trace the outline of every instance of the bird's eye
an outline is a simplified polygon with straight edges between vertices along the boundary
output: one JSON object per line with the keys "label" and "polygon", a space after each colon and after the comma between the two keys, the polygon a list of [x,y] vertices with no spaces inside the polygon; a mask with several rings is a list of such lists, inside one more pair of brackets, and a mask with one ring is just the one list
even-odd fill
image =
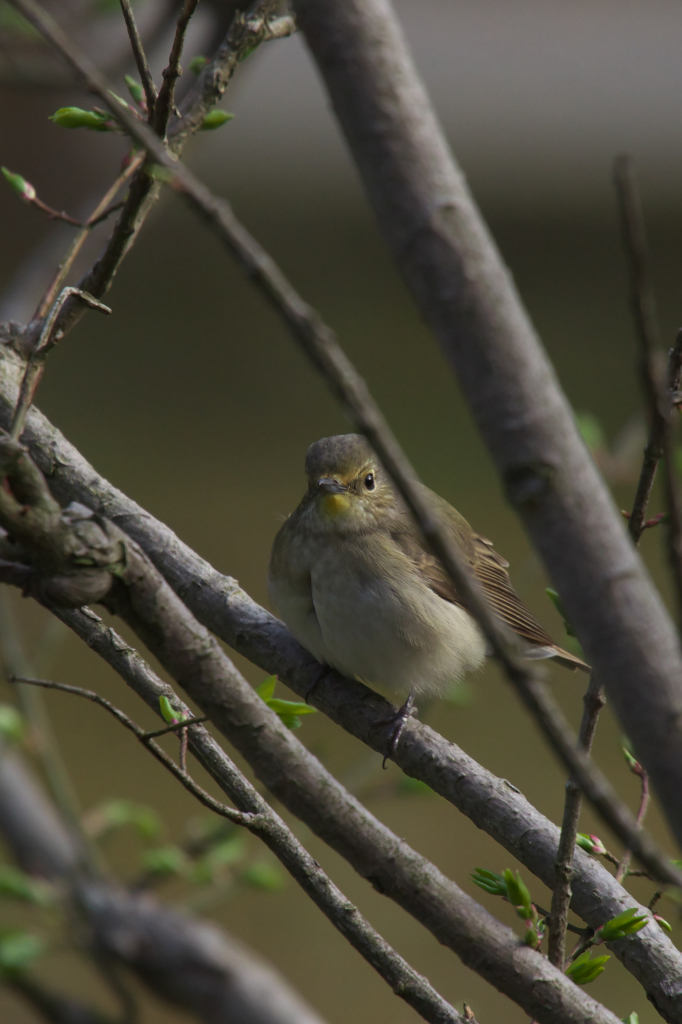
{"label": "bird's eye", "polygon": [[371,491],[375,489],[375,477],[373,473],[368,473],[364,479],[364,485],[367,490]]}

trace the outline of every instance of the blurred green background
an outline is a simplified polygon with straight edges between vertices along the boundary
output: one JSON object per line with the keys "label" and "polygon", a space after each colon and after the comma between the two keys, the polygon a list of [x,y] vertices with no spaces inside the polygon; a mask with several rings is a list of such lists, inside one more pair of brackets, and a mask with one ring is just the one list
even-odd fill
{"label": "blurred green background", "polygon": [[[620,507],[631,505],[641,440],[633,332],[610,178],[613,156],[628,148],[638,161],[648,216],[664,344],[670,344],[680,323],[682,200],[679,185],[682,9],[673,2],[523,3],[404,0],[397,8],[453,145],[576,410],[592,413],[623,452],[613,492]],[[265,570],[279,518],[294,509],[304,489],[303,456],[310,441],[349,428],[325,386],[304,361],[276,317],[227,254],[176,196],[166,195],[155,209],[109,294],[111,318],[89,314],[50,358],[37,404],[101,472],[175,531],[222,572],[235,576],[255,599],[266,604]],[[301,39],[271,43],[241,69],[223,105],[237,117],[219,132],[191,142],[186,157],[205,182],[232,201],[236,212],[330,325],[366,379],[423,479],[455,505],[510,560],[517,589],[543,624],[563,643],[561,621],[543,593],[548,580],[502,495],[494,470],[468,415],[465,400],[389,260]],[[407,1024],[419,1018],[398,1000],[290,881],[272,893],[227,879],[221,893],[174,881],[159,891],[198,906],[273,962],[330,1023]],[[306,718],[298,736],[390,826],[500,918],[521,931],[509,908],[473,887],[468,875],[477,865],[501,872],[512,859],[440,797],[406,792],[399,773],[318,714]],[[34,89],[7,84],[0,100],[0,162],[29,179],[49,204],[76,213],[115,176],[123,149],[119,139],[57,130],[46,118],[57,106],[88,101],[78,91]],[[150,845],[180,841],[200,809],[104,712],[64,695],[47,694],[47,702],[84,810],[117,796],[157,807],[166,831]],[[492,771],[508,779],[555,822],[561,819],[564,776],[494,664],[472,682],[467,706],[438,701],[422,707],[420,716]],[[526,1015],[471,972],[396,906],[379,896],[299,823],[292,822],[299,837],[383,935],[454,1004],[470,1003],[480,1021],[522,1022]],[[2,315],[26,319],[70,234],[0,190]],[[48,669],[52,678],[97,689],[144,723],[153,720],[93,654],[66,635]],[[637,984],[615,959],[588,991],[622,1017],[636,1009],[643,1024],[657,1018]],[[38,965],[41,977],[107,1005],[108,997],[70,949],[58,942]],[[619,727],[606,709],[599,728],[595,754],[632,807],[639,791],[621,756]],[[112,869],[128,880],[138,875],[143,842],[124,830],[105,844]],[[579,720],[584,679],[552,667],[553,689],[573,721]],[[43,612],[11,595],[30,655],[36,653],[45,624]],[[667,594],[662,532],[644,536],[642,553]],[[0,1019],[16,1024],[35,1020],[18,1000],[0,991]],[[148,1024],[185,1018],[141,994]],[[656,837],[674,847],[654,805],[647,820]],[[548,907],[551,895],[522,868],[533,897]],[[588,811],[580,827],[617,845]],[[245,862],[269,860],[249,837]],[[646,903],[653,885],[635,879],[631,890]],[[682,936],[672,903],[660,909]],[[0,903],[0,919],[19,920],[19,912]],[[263,673],[236,659],[254,685]]]}

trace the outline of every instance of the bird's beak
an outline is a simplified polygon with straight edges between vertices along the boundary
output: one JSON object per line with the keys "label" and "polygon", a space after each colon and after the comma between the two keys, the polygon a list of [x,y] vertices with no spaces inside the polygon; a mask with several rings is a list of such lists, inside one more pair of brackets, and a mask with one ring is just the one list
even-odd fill
{"label": "bird's beak", "polygon": [[324,477],[317,479],[318,487],[326,493],[335,494],[339,494],[344,493],[347,489],[345,486],[335,479],[330,477]]}

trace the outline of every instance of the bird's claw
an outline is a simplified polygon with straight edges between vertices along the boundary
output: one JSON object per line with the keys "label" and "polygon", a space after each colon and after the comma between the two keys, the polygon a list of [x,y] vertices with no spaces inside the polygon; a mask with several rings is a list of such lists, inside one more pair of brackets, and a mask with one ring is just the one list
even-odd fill
{"label": "bird's claw", "polygon": [[375,722],[373,726],[392,725],[393,727],[390,732],[382,763],[382,768],[386,770],[388,758],[395,756],[399,742],[406,724],[410,717],[416,714],[418,710],[414,703],[414,697],[411,693],[405,702],[399,710],[394,714],[388,717]]}

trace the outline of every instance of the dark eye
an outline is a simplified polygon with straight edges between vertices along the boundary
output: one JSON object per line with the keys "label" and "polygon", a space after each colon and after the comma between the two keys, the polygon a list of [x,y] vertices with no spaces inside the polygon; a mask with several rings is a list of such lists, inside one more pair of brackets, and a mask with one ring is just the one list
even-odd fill
{"label": "dark eye", "polygon": [[368,473],[364,479],[364,485],[367,490],[371,491],[375,489],[375,478],[373,473]]}

